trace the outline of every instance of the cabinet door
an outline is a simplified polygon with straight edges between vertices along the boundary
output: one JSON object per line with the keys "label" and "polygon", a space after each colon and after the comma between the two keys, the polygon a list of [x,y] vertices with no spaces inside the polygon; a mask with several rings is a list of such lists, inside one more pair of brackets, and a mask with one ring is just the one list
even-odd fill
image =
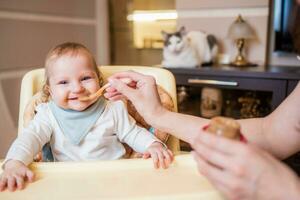
{"label": "cabinet door", "polygon": [[219,88],[246,90],[259,91],[272,92],[272,99],[271,106],[273,111],[284,99],[286,95],[287,80],[271,79],[247,78],[225,77],[215,76],[197,75],[193,76],[189,75],[176,75],[176,81],[177,85],[183,85],[195,87],[200,87],[207,86]]}
{"label": "cabinet door", "polygon": [[290,80],[289,79],[287,88],[287,92],[286,96],[288,96],[295,88],[298,83],[298,80]]}

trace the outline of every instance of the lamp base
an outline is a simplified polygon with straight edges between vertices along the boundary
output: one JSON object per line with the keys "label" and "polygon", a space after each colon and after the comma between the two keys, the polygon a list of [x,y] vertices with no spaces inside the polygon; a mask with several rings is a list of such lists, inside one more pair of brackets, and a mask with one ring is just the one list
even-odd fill
{"label": "lamp base", "polygon": [[254,63],[246,62],[242,64],[240,63],[232,62],[228,65],[235,67],[253,67],[258,66],[258,65]]}
{"label": "lamp base", "polygon": [[258,65],[248,62],[247,59],[242,55],[241,50],[238,55],[236,57],[234,61],[229,64],[236,67],[245,67],[256,66]]}
{"label": "lamp base", "polygon": [[236,67],[243,67],[256,66],[255,64],[251,63],[249,63],[245,57],[244,57],[242,52],[244,47],[245,41],[245,39],[244,38],[240,38],[236,40],[236,44],[238,51],[238,53],[235,59],[232,63],[229,64]]}

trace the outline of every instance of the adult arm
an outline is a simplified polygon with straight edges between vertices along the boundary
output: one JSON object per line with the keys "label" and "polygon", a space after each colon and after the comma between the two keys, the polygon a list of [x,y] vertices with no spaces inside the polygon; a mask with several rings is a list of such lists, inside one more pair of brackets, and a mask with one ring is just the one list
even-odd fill
{"label": "adult arm", "polygon": [[[295,90],[276,111],[264,118],[258,119],[241,120],[242,130],[246,136],[250,143],[246,144],[209,134],[205,134],[200,128],[209,121],[204,119],[167,111],[161,107],[157,93],[154,88],[155,82],[153,78],[135,73],[131,72],[116,74],[111,81],[113,87],[109,89],[106,97],[113,99],[120,98],[120,92],[131,100],[137,109],[143,116],[147,122],[153,126],[168,132],[192,144],[196,161],[200,172],[204,174],[224,195],[230,199],[299,199],[300,185],[298,177],[287,167],[265,151],[251,144],[254,143],[264,148],[279,157],[284,157],[297,151],[299,142],[299,107],[299,84]],[[129,77],[137,83],[133,88],[127,87],[125,84],[115,79],[121,77]],[[292,146],[285,149],[285,143]]]}
{"label": "adult arm", "polygon": [[[133,72],[123,72],[114,75],[109,79],[112,85],[112,87],[107,90],[106,97],[112,99],[116,99],[121,98],[123,94],[132,101],[139,113],[141,113],[147,122],[158,129],[168,132],[177,137],[191,144],[200,133],[201,127],[209,123],[209,120],[202,118],[169,111],[162,106],[155,88],[155,79],[152,77]],[[279,158],[284,158],[298,151],[300,146],[300,138],[299,134],[300,130],[300,106],[298,105],[300,101],[300,84],[298,84],[296,88],[290,96],[271,114],[264,118],[260,118],[240,120],[242,132],[250,143],[253,143],[269,152]],[[117,79],[122,77],[130,77],[136,84],[129,87]]]}
{"label": "adult arm", "polygon": [[242,132],[250,142],[254,144],[267,151],[278,158],[283,159],[299,151],[300,151],[300,82],[298,84],[292,93],[280,104],[278,108],[269,115],[264,118],[260,118],[241,120],[239,121],[242,128]]}

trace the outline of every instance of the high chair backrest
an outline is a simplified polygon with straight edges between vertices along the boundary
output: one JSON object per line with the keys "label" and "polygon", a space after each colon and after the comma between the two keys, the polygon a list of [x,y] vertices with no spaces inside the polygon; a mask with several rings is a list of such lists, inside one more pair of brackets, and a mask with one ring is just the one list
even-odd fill
{"label": "high chair backrest", "polygon": [[[176,86],[175,79],[172,73],[164,69],[160,68],[153,67],[135,66],[101,66],[99,68],[103,76],[105,81],[108,77],[117,72],[132,70],[137,72],[155,77],[157,84],[167,91],[170,96],[171,96],[175,106],[175,111],[177,111],[177,107]],[[20,101],[19,113],[18,130],[18,134],[22,133],[23,125],[23,121],[24,111],[26,106],[31,99],[33,95],[37,92],[41,90],[44,83],[44,70],[42,67],[41,69],[37,69],[27,72],[24,76],[22,80],[21,86]],[[167,144],[169,148],[173,151],[179,151],[179,140],[171,135],[168,140]]]}

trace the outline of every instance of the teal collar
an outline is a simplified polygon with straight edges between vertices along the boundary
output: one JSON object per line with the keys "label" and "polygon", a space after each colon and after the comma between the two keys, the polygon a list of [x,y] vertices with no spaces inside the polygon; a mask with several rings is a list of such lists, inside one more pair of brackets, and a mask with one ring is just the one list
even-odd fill
{"label": "teal collar", "polygon": [[49,106],[57,122],[63,133],[73,144],[78,145],[87,134],[94,125],[101,115],[105,109],[106,105],[106,101],[105,99],[101,97],[92,105],[85,110],[83,111],[79,111],[69,110],[63,109],[58,106],[52,101],[49,102]]}

